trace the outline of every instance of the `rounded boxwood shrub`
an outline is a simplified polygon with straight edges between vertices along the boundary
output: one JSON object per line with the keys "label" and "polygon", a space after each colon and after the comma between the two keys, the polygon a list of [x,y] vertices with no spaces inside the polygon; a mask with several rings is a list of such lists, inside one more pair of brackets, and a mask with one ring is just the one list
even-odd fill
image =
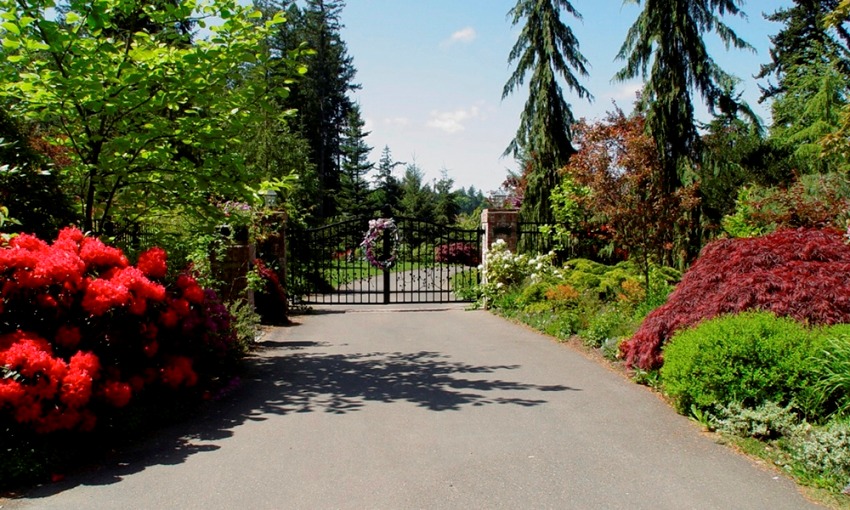
{"label": "rounded boxwood shrub", "polygon": [[711,412],[717,405],[722,406],[735,402],[750,409],[769,401],[783,406],[793,403],[807,415],[817,414],[811,389],[816,375],[817,354],[821,351],[825,341],[822,331],[810,329],[790,318],[778,317],[766,312],[748,312],[737,315],[722,316],[705,322],[694,328],[683,330],[676,334],[664,348],[664,364],[661,369],[663,387],[681,413],[695,409]]}

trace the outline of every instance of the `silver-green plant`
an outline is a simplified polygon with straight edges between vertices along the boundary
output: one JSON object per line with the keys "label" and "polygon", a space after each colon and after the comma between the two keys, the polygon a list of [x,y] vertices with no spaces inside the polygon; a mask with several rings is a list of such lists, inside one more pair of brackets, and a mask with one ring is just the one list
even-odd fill
{"label": "silver-green plant", "polygon": [[784,407],[772,402],[767,402],[753,409],[744,407],[738,402],[734,402],[720,408],[711,419],[712,427],[721,432],[742,437],[751,437],[759,439],[769,439],[794,436],[806,428],[790,405]]}
{"label": "silver-green plant", "polygon": [[790,450],[792,457],[807,473],[815,473],[824,478],[827,483],[834,487],[842,487],[850,477],[850,422],[843,420],[833,420],[823,427],[813,427],[805,434],[800,434],[792,437]]}

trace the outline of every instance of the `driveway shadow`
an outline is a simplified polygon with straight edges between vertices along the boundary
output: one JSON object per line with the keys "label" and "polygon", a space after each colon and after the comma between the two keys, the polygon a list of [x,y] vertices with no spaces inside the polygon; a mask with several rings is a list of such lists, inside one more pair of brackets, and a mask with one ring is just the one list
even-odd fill
{"label": "driveway shadow", "polygon": [[265,414],[286,414],[296,412],[325,412],[341,414],[358,410],[370,402],[384,402],[406,401],[432,411],[458,411],[464,406],[479,406],[492,404],[533,406],[545,403],[541,398],[526,398],[513,392],[577,391],[576,389],[560,385],[542,386],[485,376],[516,369],[519,365],[477,366],[451,360],[448,356],[435,352],[420,351],[411,353],[395,352],[381,352],[350,354],[294,353],[259,357],[256,367],[265,374],[264,379],[277,381],[272,387],[265,385],[266,394],[263,404],[249,411],[250,418],[254,419]]}
{"label": "driveway shadow", "polygon": [[339,414],[355,412],[371,404],[405,401],[434,412],[459,411],[466,406],[511,405],[526,407],[541,405],[548,402],[540,396],[541,392],[581,391],[564,385],[538,385],[508,380],[498,375],[518,369],[518,365],[477,366],[452,360],[449,356],[436,352],[375,352],[344,355],[316,352],[327,345],[321,342],[299,341],[265,341],[248,361],[248,369],[238,388],[220,400],[206,404],[198,418],[160,430],[148,440],[112,455],[98,464],[59,482],[38,488],[23,496],[27,499],[44,498],[80,485],[107,485],[120,482],[123,478],[156,465],[176,465],[199,453],[213,453],[220,448],[215,442],[232,436],[239,426],[247,421],[258,421],[296,413],[321,412]]}

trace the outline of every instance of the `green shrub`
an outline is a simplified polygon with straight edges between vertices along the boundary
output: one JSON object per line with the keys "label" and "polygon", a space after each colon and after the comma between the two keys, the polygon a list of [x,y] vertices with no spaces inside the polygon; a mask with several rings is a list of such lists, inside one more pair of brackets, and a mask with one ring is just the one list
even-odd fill
{"label": "green shrub", "polygon": [[661,374],[664,389],[680,412],[693,408],[702,411],[709,411],[715,406],[739,402],[746,407],[754,408],[768,401],[784,406],[794,402],[807,414],[813,412],[810,387],[814,381],[815,370],[813,353],[819,352],[824,339],[819,330],[812,330],[789,318],[778,318],[766,312],[750,312],[737,315],[725,316],[707,321],[693,328],[677,333],[665,347]]}
{"label": "green shrub", "polygon": [[477,268],[466,269],[469,277],[455,277],[450,280],[451,288],[455,295],[462,300],[474,302],[478,305],[481,298],[481,289],[478,283],[480,270]]}
{"label": "green shrub", "polygon": [[567,262],[564,267],[575,272],[597,275],[602,275],[608,271],[609,267],[604,264],[590,260],[581,258],[575,258],[577,259],[572,259]]}
{"label": "green shrub", "polygon": [[548,301],[531,303],[515,315],[517,319],[537,330],[560,339],[564,339],[568,338],[577,332],[581,320],[575,310],[554,310],[552,305]]}
{"label": "green shrub", "polygon": [[633,315],[638,323],[642,322],[645,317],[654,310],[666,303],[669,296],[674,291],[674,286],[667,281],[661,273],[652,273],[649,290],[645,294],[643,300],[635,305]]}
{"label": "green shrub", "polygon": [[629,313],[627,313],[618,306],[613,305],[600,308],[596,313],[591,315],[585,328],[579,332],[585,344],[592,347],[598,348],[613,339],[618,339],[622,337],[630,335],[634,330],[636,324]]}
{"label": "green shrub", "polygon": [[636,272],[630,270],[625,267],[619,267],[615,266],[609,271],[600,277],[600,281],[597,289],[602,297],[608,300],[615,299],[618,295],[622,293],[622,284],[626,281],[632,281],[638,279]]}
{"label": "green shrub", "polygon": [[226,305],[227,309],[231,316],[232,320],[231,324],[235,332],[236,338],[236,345],[239,352],[244,355],[250,351],[260,330],[261,319],[259,314],[255,312],[252,306],[245,301],[241,300],[236,300]]}
{"label": "green shrub", "polygon": [[488,306],[494,309],[499,310],[504,314],[509,316],[519,311],[518,300],[521,292],[514,286],[505,287],[498,292],[489,297]]}
{"label": "green shrub", "polygon": [[579,271],[571,271],[566,276],[565,281],[577,290],[582,291],[596,289],[599,287],[601,280],[599,276],[591,273],[587,273]]}
{"label": "green shrub", "polygon": [[517,305],[521,308],[524,308],[532,304],[546,301],[546,294],[550,287],[549,283],[541,282],[536,282],[528,285],[523,288],[517,301]]}
{"label": "green shrub", "polygon": [[[567,262],[564,267],[566,274],[564,281],[580,292],[590,291],[597,293],[604,301],[612,301],[618,299],[623,292],[623,286],[625,282],[637,282],[644,287],[646,278],[642,270],[634,262],[626,261],[610,266],[584,259],[574,259]],[[650,288],[662,287],[667,291],[663,294],[665,299],[673,285],[681,279],[681,273],[673,268],[654,266],[650,267]],[[649,294],[654,293],[651,288]]]}
{"label": "green shrub", "polygon": [[495,298],[511,289],[524,283],[549,282],[560,281],[563,277],[562,271],[552,264],[554,253],[531,256],[524,254],[515,255],[509,251],[504,240],[497,240],[490,247],[481,266],[486,283],[481,286],[482,295],[488,298]]}

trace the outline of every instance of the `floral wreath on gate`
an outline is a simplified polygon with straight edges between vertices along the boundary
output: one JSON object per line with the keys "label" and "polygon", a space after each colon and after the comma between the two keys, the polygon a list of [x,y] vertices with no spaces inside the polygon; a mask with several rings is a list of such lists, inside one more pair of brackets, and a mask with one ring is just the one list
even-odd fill
{"label": "floral wreath on gate", "polygon": [[[387,270],[393,266],[397,259],[399,238],[397,226],[392,218],[379,218],[369,221],[369,229],[360,245],[364,248],[366,260],[373,266],[383,270]],[[391,242],[390,257],[384,260],[379,260],[375,254],[375,247],[377,242],[382,239],[386,231],[390,236]]]}

